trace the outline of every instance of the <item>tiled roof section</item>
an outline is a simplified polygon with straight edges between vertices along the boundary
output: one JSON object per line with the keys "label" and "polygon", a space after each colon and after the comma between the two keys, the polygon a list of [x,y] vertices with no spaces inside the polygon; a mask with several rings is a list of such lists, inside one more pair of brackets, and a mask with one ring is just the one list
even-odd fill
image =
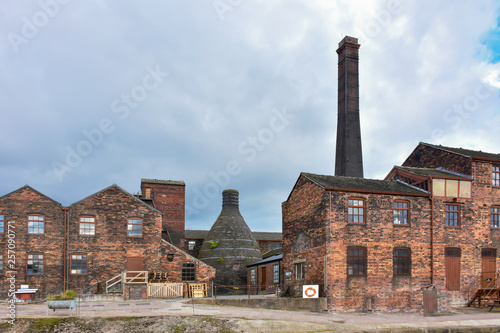
{"label": "tiled roof section", "polygon": [[471,177],[454,172],[449,171],[442,168],[419,168],[413,167],[395,166],[396,169],[398,169],[413,173],[419,175],[425,176],[442,177],[446,177],[461,178],[465,180],[469,180],[472,178]]}
{"label": "tiled roof section", "polygon": [[500,154],[489,153],[485,152],[467,149],[461,148],[447,147],[439,145],[436,145],[420,142],[420,144],[424,145],[445,151],[447,151],[453,153],[462,155],[467,157],[478,158],[483,159],[496,160],[500,161]]}
{"label": "tiled roof section", "polygon": [[[278,232],[252,232],[252,233],[254,237],[257,241],[282,241],[282,233]],[[185,238],[188,239],[205,239],[207,232],[208,234],[208,230],[187,230],[186,228],[185,233]]]}
{"label": "tiled roof section", "polygon": [[208,230],[187,230],[186,228],[185,233],[185,238],[188,239],[204,239],[206,235],[208,232]]}
{"label": "tiled roof section", "polygon": [[253,232],[253,234],[256,240],[259,241],[282,241],[282,233],[280,232]]}
{"label": "tiled roof section", "polygon": [[184,181],[165,180],[153,179],[141,178],[141,183],[152,184],[159,184],[174,185],[185,186],[185,185]]}
{"label": "tiled roof section", "polygon": [[280,254],[282,254],[282,248],[276,248],[278,249],[274,249],[267,252],[262,255],[263,259]]}
{"label": "tiled roof section", "polygon": [[277,254],[279,255],[272,256],[262,260],[256,262],[249,265],[246,266],[248,267],[256,266],[258,265],[268,263],[270,262],[282,260],[282,254]]}
{"label": "tiled roof section", "polygon": [[362,178],[338,176],[319,175],[307,173],[301,173],[306,177],[320,186],[324,188],[332,188],[353,190],[357,190],[361,192],[367,191],[371,192],[388,193],[396,193],[416,195],[425,195],[428,193],[413,187],[407,186],[406,184],[392,180],[379,180]]}

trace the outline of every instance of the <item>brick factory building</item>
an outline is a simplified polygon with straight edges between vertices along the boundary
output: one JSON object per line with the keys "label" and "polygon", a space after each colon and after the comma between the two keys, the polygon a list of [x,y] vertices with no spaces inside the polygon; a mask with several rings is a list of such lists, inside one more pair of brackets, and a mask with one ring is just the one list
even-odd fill
{"label": "brick factory building", "polygon": [[282,205],[283,239],[283,266],[286,291],[300,296],[302,285],[319,285],[320,296],[326,297],[329,311],[359,311],[368,310],[391,311],[416,311],[448,308],[455,305],[484,305],[493,299],[500,299],[500,284],[497,264],[500,245],[500,154],[420,143],[402,165],[394,167],[384,180],[364,179],[359,126],[358,45],[356,38],[346,37],[340,43],[337,52],[339,56],[338,123],[335,176],[301,173],[288,198]]}
{"label": "brick factory building", "polygon": [[453,148],[420,143],[401,167],[395,167],[384,180],[377,180],[339,176],[327,176],[301,173],[287,201],[283,203],[283,263],[285,274],[289,272],[285,285],[316,284],[321,285],[321,295],[328,298],[328,308],[333,311],[366,310],[421,310],[423,305],[423,288],[431,286],[437,289],[440,308],[467,304],[481,288],[495,289],[489,296],[498,300],[497,252],[500,247],[500,155],[458,148]]}
{"label": "brick factory building", "polygon": [[[104,283],[124,271],[164,272],[163,278],[169,282],[202,283],[210,284],[215,274],[215,269],[192,256],[162,238],[162,233],[170,236],[169,240],[183,245],[184,219],[184,182],[149,180],[142,180],[141,187],[146,194],[144,201],[115,185],[106,188],[69,206],[65,207],[27,185],[0,198],[0,224],[3,234],[0,240],[0,245],[4,250],[0,259],[3,278],[1,282],[1,297],[6,297],[10,284],[8,271],[15,271],[15,288],[25,285],[38,290],[42,297],[69,289],[79,291],[100,281]],[[9,254],[9,239],[14,239],[15,246]],[[15,261],[11,261],[8,255],[15,255]],[[135,293],[131,284],[129,292]]]}

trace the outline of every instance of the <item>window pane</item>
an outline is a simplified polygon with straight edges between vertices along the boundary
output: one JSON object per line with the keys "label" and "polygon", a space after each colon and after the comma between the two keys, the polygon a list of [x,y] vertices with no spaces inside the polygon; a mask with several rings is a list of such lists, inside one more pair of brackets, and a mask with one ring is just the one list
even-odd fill
{"label": "window pane", "polygon": [[433,194],[436,196],[445,196],[445,180],[443,179],[434,179],[433,182]]}
{"label": "window pane", "polygon": [[449,197],[458,197],[458,181],[456,180],[446,180],[446,196]]}

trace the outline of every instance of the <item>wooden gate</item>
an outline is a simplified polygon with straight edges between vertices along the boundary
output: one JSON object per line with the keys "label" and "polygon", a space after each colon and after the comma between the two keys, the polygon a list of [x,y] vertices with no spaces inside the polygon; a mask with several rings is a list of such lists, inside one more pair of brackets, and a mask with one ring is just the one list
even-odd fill
{"label": "wooden gate", "polygon": [[149,283],[148,286],[148,298],[183,298],[183,283]]}

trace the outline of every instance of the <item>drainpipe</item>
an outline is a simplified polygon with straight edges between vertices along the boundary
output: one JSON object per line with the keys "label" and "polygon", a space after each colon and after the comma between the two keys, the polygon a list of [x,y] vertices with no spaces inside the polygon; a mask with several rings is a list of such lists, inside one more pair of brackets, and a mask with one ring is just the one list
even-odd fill
{"label": "drainpipe", "polygon": [[63,292],[66,292],[67,276],[67,236],[68,232],[67,227],[67,217],[68,207],[63,207],[62,209],[64,212],[64,227],[63,248]]}
{"label": "drainpipe", "polygon": [[433,224],[434,218],[434,200],[432,192],[433,179],[431,176],[429,186],[431,190],[431,193],[429,197],[431,207],[430,222],[430,284],[432,285],[434,282],[433,276],[434,274],[434,253],[433,249],[434,245],[434,228]]}

